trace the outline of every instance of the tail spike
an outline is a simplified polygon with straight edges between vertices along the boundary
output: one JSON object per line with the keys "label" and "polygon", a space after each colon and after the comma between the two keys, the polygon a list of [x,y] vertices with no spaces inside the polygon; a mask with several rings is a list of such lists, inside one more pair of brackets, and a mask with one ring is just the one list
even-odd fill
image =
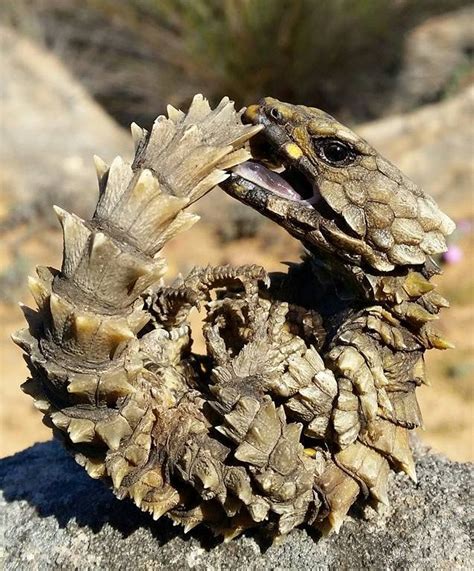
{"label": "tail spike", "polygon": [[91,232],[87,227],[82,219],[64,210],[57,206],[53,206],[63,230],[63,242],[64,246],[63,261],[61,271],[67,277],[73,276],[79,264]]}
{"label": "tail spike", "polygon": [[96,426],[96,432],[98,435],[111,450],[117,450],[120,445],[121,441],[125,436],[129,436],[133,431],[127,421],[122,416],[118,415],[116,417],[99,422]]}
{"label": "tail spike", "polygon": [[181,122],[184,118],[185,117],[185,113],[180,110],[176,109],[175,107],[168,103],[167,108],[167,113],[170,120],[177,124]]}
{"label": "tail spike", "polygon": [[95,425],[92,421],[85,419],[81,419],[73,418],[70,422],[67,430],[68,430],[69,437],[73,443],[89,443],[93,441],[95,436]]}
{"label": "tail spike", "polygon": [[114,487],[117,491],[121,485],[124,478],[130,473],[131,469],[130,465],[125,461],[122,457],[118,456],[111,461],[107,460],[107,471],[112,479]]}
{"label": "tail spike", "polygon": [[43,281],[38,278],[33,276],[28,276],[28,286],[31,293],[38,307],[38,308],[42,308],[47,300],[51,292],[47,287]]}
{"label": "tail spike", "polygon": [[99,185],[99,190],[102,192],[105,185],[105,177],[109,170],[109,165],[101,158],[97,155],[94,155],[93,158],[94,164]]}
{"label": "tail spike", "polygon": [[51,419],[53,423],[56,427],[64,432],[68,429],[71,419],[67,416],[61,412],[58,411],[51,414]]}
{"label": "tail spike", "polygon": [[155,197],[161,193],[159,182],[150,169],[143,169],[139,176],[134,188],[134,193],[137,195],[145,193],[151,197]]}
{"label": "tail spike", "polygon": [[50,412],[51,411],[51,407],[48,401],[43,399],[38,399],[33,402],[33,406],[38,410],[44,414],[46,414]]}
{"label": "tail spike", "polygon": [[70,383],[67,388],[68,393],[80,397],[85,397],[87,401],[95,404],[95,399],[99,380],[95,376],[84,375],[82,376],[78,376],[75,378],[73,377]]}
{"label": "tail spike", "polygon": [[146,139],[147,133],[146,129],[144,129],[134,122],[132,122],[130,126],[132,137],[134,143],[135,151],[137,151],[143,141]]}
{"label": "tail spike", "polygon": [[161,505],[157,505],[155,504],[152,509],[152,514],[153,520],[157,521],[159,519],[167,512],[169,508],[166,504]]}
{"label": "tail spike", "polygon": [[105,467],[104,463],[101,459],[97,458],[87,458],[84,464],[84,467],[89,476],[94,479],[98,479],[102,478],[105,474]]}

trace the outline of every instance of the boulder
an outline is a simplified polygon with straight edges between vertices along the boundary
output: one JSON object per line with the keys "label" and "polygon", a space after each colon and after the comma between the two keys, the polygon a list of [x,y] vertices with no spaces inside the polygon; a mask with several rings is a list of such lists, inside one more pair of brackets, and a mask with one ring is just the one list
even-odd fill
{"label": "boulder", "polygon": [[390,489],[391,505],[380,515],[367,507],[363,513],[354,512],[338,533],[324,538],[315,531],[304,529],[295,530],[282,544],[269,546],[260,536],[251,533],[229,543],[222,543],[203,529],[198,528],[185,537],[180,527],[175,527],[165,518],[156,522],[129,502],[117,500],[101,482],[90,479],[55,441],[34,446],[0,462],[0,479],[4,570],[77,569],[134,569],[259,570],[346,569],[449,570],[471,568],[472,546],[469,533],[469,520],[472,516],[472,465],[458,463],[418,450],[417,467],[419,484],[415,485],[404,476],[396,475]]}
{"label": "boulder", "polygon": [[108,162],[118,154],[132,156],[132,141],[130,135],[113,121],[53,54],[8,28],[0,26],[0,75],[2,79],[1,98],[0,153],[0,181],[3,193],[9,195],[11,209],[25,218],[38,212],[48,215],[54,202],[81,215],[89,214],[96,201],[97,185],[92,158],[94,154],[99,154]]}

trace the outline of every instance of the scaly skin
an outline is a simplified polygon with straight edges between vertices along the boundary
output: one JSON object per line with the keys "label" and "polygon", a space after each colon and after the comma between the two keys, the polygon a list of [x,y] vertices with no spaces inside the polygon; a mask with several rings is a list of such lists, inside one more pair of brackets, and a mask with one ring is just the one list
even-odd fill
{"label": "scaly skin", "polygon": [[[421,425],[422,421],[414,390],[424,379],[423,351],[433,347],[444,349],[450,346],[431,326],[441,308],[449,305],[428,280],[439,271],[430,256],[446,250],[445,238],[454,228],[453,222],[411,181],[366,142],[326,113],[317,109],[283,103],[270,97],[248,109],[244,117],[250,123],[264,126],[264,131],[252,140],[254,160],[258,163],[295,170],[302,176],[295,187],[305,200],[281,191],[260,169],[256,173],[240,166],[221,186],[230,194],[275,221],[303,243],[307,251],[304,262],[291,267],[287,275],[272,276],[271,295],[285,302],[295,303],[321,315],[327,336],[321,351],[326,366],[334,372],[338,386],[328,434],[335,463],[318,480],[330,506],[329,523],[338,529],[358,490],[346,479],[351,476],[368,491],[376,501],[386,502],[386,483],[387,461],[396,469],[402,469],[415,479],[415,469],[409,446],[407,430]],[[296,179],[290,175],[286,178],[290,183]]]}
{"label": "scaly skin", "polygon": [[[166,266],[160,250],[174,235],[190,227],[198,219],[185,208],[229,175],[225,171],[251,157],[243,144],[261,128],[243,124],[226,97],[214,111],[200,95],[195,97],[187,115],[170,107],[167,117],[158,117],[150,134],[135,125],[132,129],[137,148],[131,165],[117,157],[110,167],[96,159],[100,194],[93,218],[87,222],[58,209],[64,235],[64,254],[61,270],[40,267],[29,285],[39,308],[24,308],[29,327],[15,334],[14,340],[25,352],[32,377],[22,386],[44,415],[44,420],[92,477],[104,479],[119,498],[128,497],[156,519],[166,514],[188,531],[201,522],[228,539],[257,524],[276,536],[286,534],[295,526],[324,516],[322,495],[315,487],[315,476],[321,474],[327,461],[323,453],[307,455],[301,440],[302,423],[292,422],[286,414],[298,405],[299,389],[313,379],[323,417],[312,427],[327,425],[336,388],[335,380],[310,344],[324,334],[316,314],[308,322],[297,307],[262,299],[258,284],[268,282],[264,269],[255,266],[194,269],[186,278],[166,287],[160,282]],[[189,311],[204,304],[208,317],[204,331],[208,350],[206,356],[193,355]],[[209,291],[218,288],[218,298],[213,301]],[[274,401],[281,394],[287,407]]]}
{"label": "scaly skin", "polygon": [[[270,100],[247,111],[252,125],[244,125],[226,97],[214,111],[201,96],[196,96],[187,114],[169,107],[168,117],[158,117],[150,134],[134,124],[135,157],[131,165],[117,158],[110,167],[96,159],[100,194],[93,218],[89,222],[57,209],[65,237],[62,269],[39,268],[29,284],[39,309],[24,308],[29,327],[15,335],[14,341],[24,349],[32,377],[22,386],[44,415],[44,420],[92,477],[105,479],[119,498],[128,497],[156,519],[165,514],[188,530],[202,522],[229,540],[251,526],[259,526],[276,539],[302,523],[336,530],[350,507],[360,494],[384,503],[390,465],[415,476],[406,430],[421,423],[413,388],[423,380],[422,352],[428,347],[446,345],[426,323],[445,303],[428,282],[434,270],[427,256],[444,248],[444,237],[452,224],[420,191],[359,138],[320,111],[286,105]],[[219,182],[235,196],[273,218],[304,242],[310,252],[303,263],[270,280],[260,266],[198,268],[167,287],[160,281],[166,270],[161,248],[174,236],[190,227],[198,218],[185,209]],[[251,153],[243,145],[263,129],[264,153],[254,155],[266,163],[279,157],[301,169],[323,197],[312,205],[283,198],[243,179]],[[328,136],[349,139],[354,162],[331,168],[320,158],[312,144]],[[193,354],[189,313],[197,306],[205,309],[206,356]],[[386,200],[383,217],[373,208]]]}

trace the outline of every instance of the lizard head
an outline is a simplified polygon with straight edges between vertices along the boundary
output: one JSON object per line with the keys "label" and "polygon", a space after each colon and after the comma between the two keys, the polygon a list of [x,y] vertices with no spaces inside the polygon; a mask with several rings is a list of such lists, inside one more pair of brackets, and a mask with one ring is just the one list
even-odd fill
{"label": "lizard head", "polygon": [[221,186],[231,195],[276,221],[313,251],[329,252],[352,264],[369,267],[382,272],[389,272],[400,266],[423,265],[430,256],[446,251],[446,237],[454,230],[454,224],[448,216],[441,212],[432,198],[426,195],[409,179],[358,135],[319,109],[284,103],[272,98],[265,98],[259,104],[250,106],[244,114],[244,121],[263,126],[263,130],[252,140],[252,160],[237,166]]}

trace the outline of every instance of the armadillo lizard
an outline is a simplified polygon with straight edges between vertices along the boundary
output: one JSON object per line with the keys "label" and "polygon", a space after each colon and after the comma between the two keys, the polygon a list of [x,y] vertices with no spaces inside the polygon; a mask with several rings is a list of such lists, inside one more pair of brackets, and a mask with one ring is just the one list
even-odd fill
{"label": "armadillo lizard", "polygon": [[[39,267],[29,286],[39,308],[24,310],[29,327],[15,334],[14,340],[24,351],[32,375],[23,386],[52,429],[91,477],[105,479],[119,498],[128,497],[156,519],[165,514],[188,531],[201,522],[228,539],[255,525],[277,538],[303,523],[328,530],[339,527],[358,496],[377,504],[386,502],[390,468],[416,478],[407,432],[422,422],[414,391],[424,379],[423,354],[427,348],[449,346],[430,324],[447,304],[428,280],[438,271],[430,256],[446,249],[445,237],[455,226],[426,195],[363,140],[322,111],[268,99],[238,114],[226,97],[213,111],[202,96],[195,96],[187,114],[172,108],[156,120],[150,133],[134,124],[135,157],[131,165],[118,157],[109,166],[96,157],[100,196],[94,215],[88,222],[57,208],[64,235],[62,270]],[[191,227],[199,219],[186,208],[219,183],[230,194],[275,220],[303,243],[308,251],[302,263],[292,265],[288,273],[269,276],[258,266],[199,268],[167,287],[162,280],[167,265],[159,252],[170,239]],[[196,307],[204,307],[207,355],[194,355],[188,315]]]}

